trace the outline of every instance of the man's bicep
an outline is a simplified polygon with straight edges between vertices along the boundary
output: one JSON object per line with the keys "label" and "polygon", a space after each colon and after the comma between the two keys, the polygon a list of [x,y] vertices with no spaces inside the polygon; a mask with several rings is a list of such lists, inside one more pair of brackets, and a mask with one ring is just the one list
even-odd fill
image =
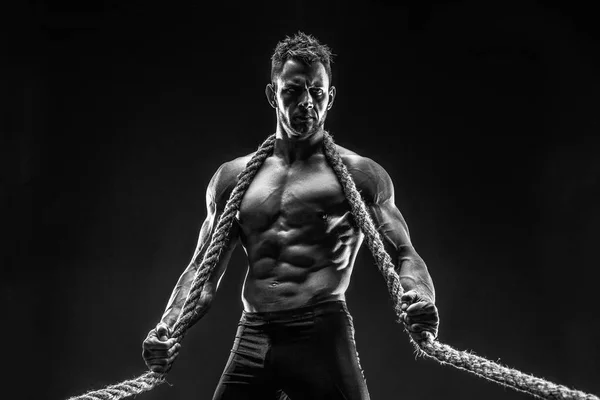
{"label": "man's bicep", "polygon": [[208,248],[214,229],[214,212],[213,215],[208,214],[204,221],[200,230],[196,247],[191,263],[197,268],[202,262],[204,255]]}
{"label": "man's bicep", "polygon": [[373,160],[363,157],[357,157],[351,164],[349,169],[363,197],[387,251],[397,266],[399,256],[412,254],[413,250],[410,239],[408,227],[404,218],[395,204],[394,186],[391,178],[385,169]]}
{"label": "man's bicep", "polygon": [[209,183],[207,188],[205,197],[207,214],[200,231],[196,248],[191,262],[197,267],[202,263],[205,252],[207,251],[220,218],[225,208],[230,188],[232,184],[231,173],[228,173],[227,163],[220,166],[214,174]]}
{"label": "man's bicep", "polygon": [[[235,182],[232,179],[232,175],[223,173],[223,165],[217,172],[211,181],[208,188],[206,197],[207,207],[207,217],[202,227],[198,241],[196,262],[199,267],[204,259],[212,242],[213,237],[222,217],[225,212],[227,203]],[[205,285],[205,292],[213,294],[216,292],[220,281],[226,270],[232,254],[238,242],[239,236],[239,227],[234,218],[223,242],[214,244],[221,246],[221,250],[217,252],[218,258],[209,278]]]}
{"label": "man's bicep", "polygon": [[392,258],[400,256],[412,250],[412,246],[410,238],[407,224],[399,209],[397,208],[392,199],[386,199],[385,201],[371,205],[372,214],[376,227],[381,237],[388,252]]}
{"label": "man's bicep", "polygon": [[[218,253],[218,259],[214,268],[205,286],[205,290],[213,294],[217,291],[220,281],[226,271],[232,254],[239,241],[239,227],[236,221],[233,221],[227,236],[222,244],[222,248]],[[208,251],[208,247],[212,239],[212,235],[216,229],[217,223],[222,214],[216,214],[212,232],[209,238],[208,238],[205,252]]]}

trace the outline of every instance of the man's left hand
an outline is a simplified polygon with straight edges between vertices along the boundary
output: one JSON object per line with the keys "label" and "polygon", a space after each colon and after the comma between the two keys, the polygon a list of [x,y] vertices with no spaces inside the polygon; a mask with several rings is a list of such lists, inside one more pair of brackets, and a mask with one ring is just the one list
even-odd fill
{"label": "man's left hand", "polygon": [[438,311],[434,303],[428,298],[420,294],[414,290],[410,290],[403,294],[401,298],[401,306],[402,312],[400,317],[406,328],[413,339],[418,342],[425,340],[427,331],[432,334],[433,338],[437,337],[439,322],[439,318]]}

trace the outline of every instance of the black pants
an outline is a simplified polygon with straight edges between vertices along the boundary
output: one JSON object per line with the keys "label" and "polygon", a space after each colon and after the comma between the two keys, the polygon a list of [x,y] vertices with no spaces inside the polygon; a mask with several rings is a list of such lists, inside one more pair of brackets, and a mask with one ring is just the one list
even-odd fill
{"label": "black pants", "polygon": [[231,353],[212,400],[250,399],[255,400],[287,399],[296,400],[317,400],[322,399],[339,400],[369,400],[369,395],[355,345],[352,319],[344,301],[329,301],[310,306],[284,311],[259,313],[243,313],[239,325]]}

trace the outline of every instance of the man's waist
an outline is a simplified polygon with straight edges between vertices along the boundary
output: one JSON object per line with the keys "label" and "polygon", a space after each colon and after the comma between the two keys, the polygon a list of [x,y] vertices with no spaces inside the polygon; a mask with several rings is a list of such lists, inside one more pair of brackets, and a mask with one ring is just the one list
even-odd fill
{"label": "man's waist", "polygon": [[310,319],[320,315],[324,315],[328,314],[341,312],[348,313],[344,295],[337,295],[323,299],[299,307],[289,308],[278,310],[263,311],[253,312],[243,311],[241,319],[241,322],[272,323],[283,323],[305,319]]}

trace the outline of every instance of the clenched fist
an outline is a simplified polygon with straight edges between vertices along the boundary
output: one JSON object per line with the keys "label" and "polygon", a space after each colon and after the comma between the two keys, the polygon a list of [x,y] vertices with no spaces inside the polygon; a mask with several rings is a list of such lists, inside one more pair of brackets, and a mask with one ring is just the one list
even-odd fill
{"label": "clenched fist", "polygon": [[146,364],[151,371],[155,372],[164,373],[169,371],[171,366],[178,354],[181,346],[174,338],[170,338],[170,334],[168,326],[163,323],[159,323],[156,327],[149,332],[143,343],[143,350],[142,355]]}
{"label": "clenched fist", "polygon": [[413,340],[418,342],[426,339],[426,331],[432,334],[433,338],[437,337],[439,322],[439,317],[437,308],[431,300],[421,295],[416,290],[410,290],[402,295],[401,300],[401,306],[402,312],[400,317]]}

